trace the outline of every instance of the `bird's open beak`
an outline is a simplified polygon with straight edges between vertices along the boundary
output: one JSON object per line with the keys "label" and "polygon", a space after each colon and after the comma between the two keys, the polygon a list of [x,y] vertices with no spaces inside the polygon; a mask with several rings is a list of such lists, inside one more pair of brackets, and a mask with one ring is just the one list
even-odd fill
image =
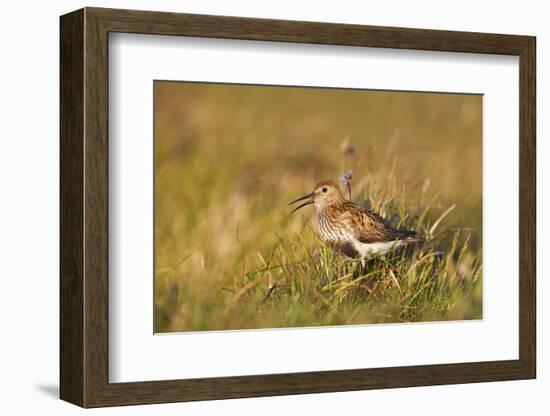
{"label": "bird's open beak", "polygon": [[288,204],[291,205],[295,203],[303,200],[307,200],[306,202],[300,205],[294,209],[291,213],[293,213],[299,209],[306,206],[314,203],[313,197],[313,193],[310,193],[293,201]]}

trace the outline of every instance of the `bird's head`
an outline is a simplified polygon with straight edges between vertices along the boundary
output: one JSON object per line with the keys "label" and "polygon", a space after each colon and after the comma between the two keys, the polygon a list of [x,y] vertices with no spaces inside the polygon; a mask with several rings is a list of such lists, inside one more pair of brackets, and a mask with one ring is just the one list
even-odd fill
{"label": "bird's head", "polygon": [[345,201],[337,184],[337,183],[331,180],[328,180],[319,182],[311,193],[303,196],[291,202],[290,205],[300,201],[306,201],[293,210],[292,213],[305,206],[314,204],[318,211],[324,209],[325,207],[340,203]]}

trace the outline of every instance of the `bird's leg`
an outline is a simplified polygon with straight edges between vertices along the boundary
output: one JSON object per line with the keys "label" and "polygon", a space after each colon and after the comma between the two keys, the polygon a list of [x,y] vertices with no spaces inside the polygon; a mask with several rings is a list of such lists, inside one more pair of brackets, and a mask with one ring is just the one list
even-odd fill
{"label": "bird's leg", "polygon": [[359,277],[363,275],[365,271],[365,259],[363,258],[360,259],[355,261],[356,265],[356,272],[354,277]]}
{"label": "bird's leg", "polygon": [[355,277],[359,277],[362,276],[365,272],[365,261],[362,257],[359,261],[356,261],[356,266],[357,276]]}

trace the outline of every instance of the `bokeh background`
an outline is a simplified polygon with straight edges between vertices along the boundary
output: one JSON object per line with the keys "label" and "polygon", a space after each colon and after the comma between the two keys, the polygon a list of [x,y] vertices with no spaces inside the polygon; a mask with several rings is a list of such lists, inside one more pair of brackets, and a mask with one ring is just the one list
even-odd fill
{"label": "bokeh background", "polygon": [[[482,160],[482,96],[476,95],[193,83],[156,81],[154,85],[156,173],[155,184],[155,320],[157,332],[430,320],[481,318]],[[340,300],[326,313],[309,289],[281,291],[279,295],[267,298],[277,280],[315,279],[315,273],[302,268],[299,273],[284,267],[272,275],[274,247],[282,245],[297,256],[299,243],[314,258],[318,243],[310,226],[315,209],[305,209],[291,216],[288,202],[311,191],[316,182],[325,179],[338,180],[349,168],[353,171],[352,189],[355,202],[374,208],[387,218],[397,217],[400,224],[415,225],[420,217],[428,225],[435,223],[448,208],[453,206],[437,227],[448,231],[460,229],[467,234],[466,260],[454,260],[453,271],[466,267],[470,282],[451,291],[432,305],[426,294],[426,305],[413,305],[414,286],[405,306],[414,312],[387,306],[379,298],[371,315],[363,305],[360,313],[350,313],[350,305]],[[354,296],[353,304],[369,304],[369,293]],[[259,269],[268,274],[261,282],[256,281]],[[277,253],[278,264],[288,260],[288,256]],[[449,242],[441,244],[438,250],[448,250]],[[402,287],[395,296],[405,298]]]}

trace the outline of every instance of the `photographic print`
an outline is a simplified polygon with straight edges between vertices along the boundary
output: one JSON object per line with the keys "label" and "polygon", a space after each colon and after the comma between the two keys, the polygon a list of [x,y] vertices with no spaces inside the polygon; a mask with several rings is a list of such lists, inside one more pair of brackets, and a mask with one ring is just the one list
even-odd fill
{"label": "photographic print", "polygon": [[154,81],[155,209],[155,332],[178,332],[472,320],[482,319],[482,95],[335,88]]}

